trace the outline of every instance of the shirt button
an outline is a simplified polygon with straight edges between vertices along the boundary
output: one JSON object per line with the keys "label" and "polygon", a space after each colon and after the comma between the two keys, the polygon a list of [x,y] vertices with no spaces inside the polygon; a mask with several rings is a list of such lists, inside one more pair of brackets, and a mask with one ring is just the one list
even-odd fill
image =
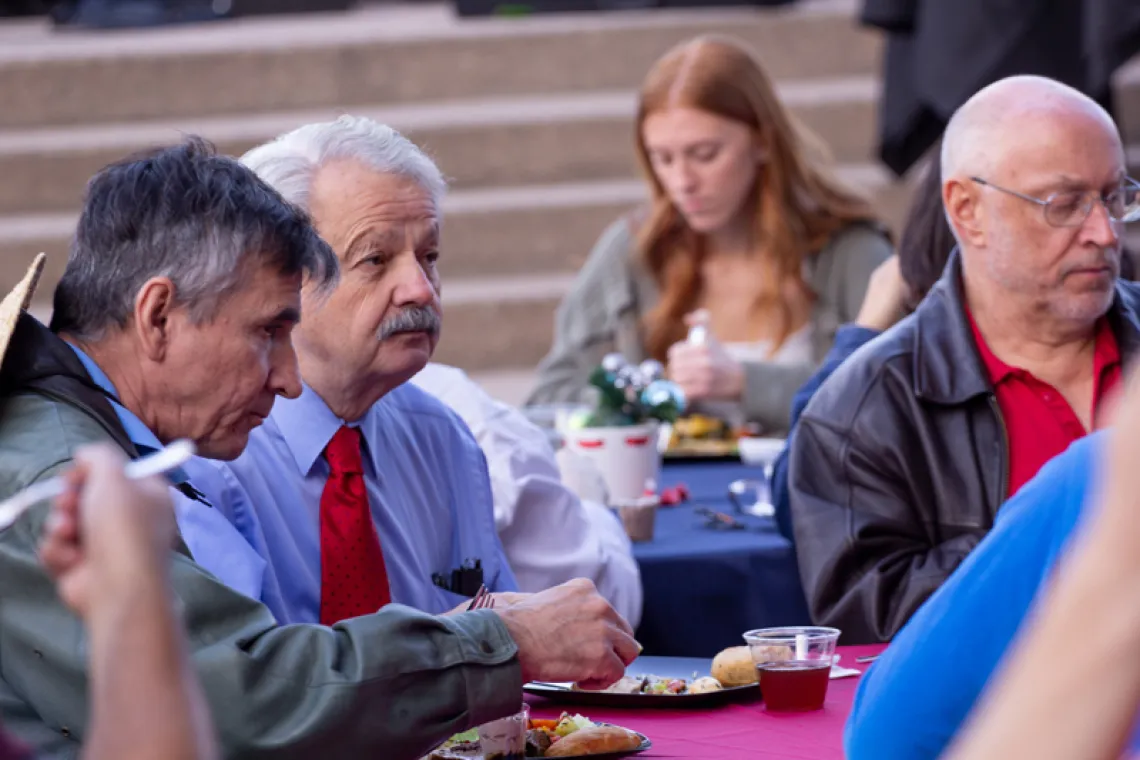
{"label": "shirt button", "polygon": [[61,730],[61,734],[65,737],[71,738],[71,734],[70,730],[66,727],[62,727]]}
{"label": "shirt button", "polygon": [[1052,402],[1053,400],[1053,394],[1048,392],[1045,392],[1042,397],[1044,401],[1048,402]]}
{"label": "shirt button", "polygon": [[489,655],[495,652],[494,647],[488,641],[484,640],[481,643],[481,648],[484,653]]}

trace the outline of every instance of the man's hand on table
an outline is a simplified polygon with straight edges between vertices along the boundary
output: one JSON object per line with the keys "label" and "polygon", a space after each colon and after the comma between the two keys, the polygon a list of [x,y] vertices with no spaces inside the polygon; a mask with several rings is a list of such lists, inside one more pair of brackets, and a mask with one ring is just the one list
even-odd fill
{"label": "man's hand on table", "polygon": [[588,689],[602,689],[624,676],[626,666],[636,658],[641,650],[629,625],[597,591],[592,581],[576,579],[539,593],[518,595],[523,598],[511,605],[499,608],[496,594],[496,610],[518,647],[524,682],[534,680],[560,682],[573,681]]}

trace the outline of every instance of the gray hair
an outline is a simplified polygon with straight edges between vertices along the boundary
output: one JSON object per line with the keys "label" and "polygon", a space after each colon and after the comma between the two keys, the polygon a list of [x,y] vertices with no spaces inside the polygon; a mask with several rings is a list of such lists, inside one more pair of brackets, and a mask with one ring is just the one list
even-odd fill
{"label": "gray hair", "polygon": [[223,299],[247,286],[259,267],[270,267],[284,276],[302,275],[324,289],[336,282],[338,269],[335,255],[313,228],[306,213],[289,202],[236,160],[218,155],[207,141],[192,137],[183,144],[132,157],[103,168],[89,183],[66,268],[55,291],[51,329],[95,341],[111,326],[125,327],[130,321],[139,289],[151,278],[168,277],[173,284],[177,303],[186,306],[195,323],[209,322]]}
{"label": "gray hair", "polygon": [[308,210],[313,179],[317,170],[329,162],[340,159],[355,160],[381,173],[399,175],[413,180],[432,196],[436,209],[440,209],[447,187],[446,180],[434,162],[415,144],[392,128],[365,117],[344,115],[334,121],[310,124],[300,127],[246,153],[240,160],[288,200]]}

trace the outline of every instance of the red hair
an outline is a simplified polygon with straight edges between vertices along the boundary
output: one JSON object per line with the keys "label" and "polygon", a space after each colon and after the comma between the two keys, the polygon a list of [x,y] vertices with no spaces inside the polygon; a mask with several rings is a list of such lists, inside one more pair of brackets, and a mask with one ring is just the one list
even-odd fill
{"label": "red hair", "polygon": [[781,104],[768,77],[743,44],[729,38],[702,36],[682,44],[660,58],[649,72],[641,89],[636,125],[636,149],[641,168],[652,190],[652,202],[637,234],[639,251],[662,292],[659,304],[642,318],[647,354],[664,362],[669,347],[686,336],[683,316],[697,307],[701,287],[700,267],[704,254],[702,237],[687,226],[654,173],[642,133],[645,120],[652,113],[674,107],[693,108],[745,124],[753,130],[766,150],[766,158],[748,202],[753,205],[753,239],[763,254],[764,276],[759,280],[755,310],[777,323],[774,345],[778,347],[792,330],[788,290],[797,286],[806,292],[801,273],[803,258],[821,248],[840,229],[856,221],[871,221],[876,217],[868,201],[836,179],[822,141],[797,124]]}

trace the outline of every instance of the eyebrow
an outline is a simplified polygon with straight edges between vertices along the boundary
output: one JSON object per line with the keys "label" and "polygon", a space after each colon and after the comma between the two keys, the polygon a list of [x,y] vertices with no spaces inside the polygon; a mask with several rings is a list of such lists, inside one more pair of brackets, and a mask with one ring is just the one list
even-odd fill
{"label": "eyebrow", "polygon": [[[714,138],[710,138],[696,141],[682,145],[675,149],[678,152],[683,152],[701,149],[701,148],[718,147],[722,144],[721,140]],[[674,150],[672,146],[662,148],[646,144],[646,147],[649,152],[660,152]]]}
{"label": "eyebrow", "polygon": [[[1068,175],[1059,175],[1052,178],[1046,183],[1041,183],[1039,193],[1098,190],[1101,187],[1091,187],[1088,183],[1081,179]],[[1126,173],[1122,170],[1112,182],[1119,183],[1123,182],[1126,177]]]}
{"label": "eyebrow", "polygon": [[395,237],[391,234],[385,234],[372,229],[351,240],[346,250],[346,263],[353,264],[375,247],[383,248]]}

